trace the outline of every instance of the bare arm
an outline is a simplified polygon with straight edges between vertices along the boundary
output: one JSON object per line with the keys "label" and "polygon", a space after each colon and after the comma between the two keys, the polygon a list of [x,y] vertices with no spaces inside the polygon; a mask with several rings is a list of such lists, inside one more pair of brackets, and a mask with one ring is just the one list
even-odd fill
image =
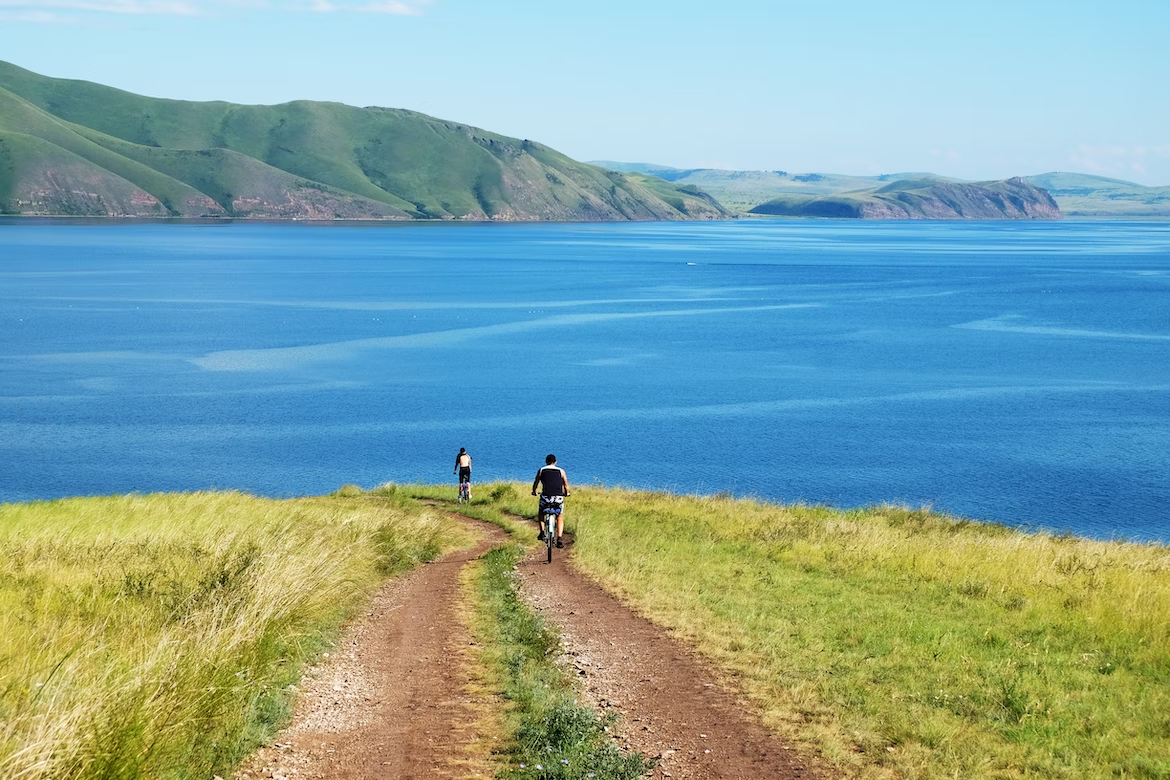
{"label": "bare arm", "polygon": [[561,471],[564,483],[564,488],[565,496],[570,495],[570,490],[566,472],[562,468]]}

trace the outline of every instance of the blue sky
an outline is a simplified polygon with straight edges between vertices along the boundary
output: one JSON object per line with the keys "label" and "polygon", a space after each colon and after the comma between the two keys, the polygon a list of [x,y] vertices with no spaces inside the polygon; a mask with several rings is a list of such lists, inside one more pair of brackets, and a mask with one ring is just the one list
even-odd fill
{"label": "blue sky", "polygon": [[685,167],[715,167],[870,174],[916,170],[976,179],[1064,170],[1098,173],[1150,184],[1170,185],[1170,1],[1158,0],[1079,3],[1025,0],[966,3],[921,2],[647,1],[461,0],[0,0],[0,58],[51,76],[83,78],[154,96],[268,103],[304,98],[407,108],[546,143],[576,158],[645,161]]}

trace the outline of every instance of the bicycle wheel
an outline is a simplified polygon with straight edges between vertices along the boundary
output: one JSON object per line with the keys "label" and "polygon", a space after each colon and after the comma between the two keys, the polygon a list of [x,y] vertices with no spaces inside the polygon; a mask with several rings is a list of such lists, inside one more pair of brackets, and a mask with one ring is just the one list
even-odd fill
{"label": "bicycle wheel", "polygon": [[552,560],[556,525],[556,516],[552,514],[545,515],[545,520],[547,555],[547,562],[551,564]]}

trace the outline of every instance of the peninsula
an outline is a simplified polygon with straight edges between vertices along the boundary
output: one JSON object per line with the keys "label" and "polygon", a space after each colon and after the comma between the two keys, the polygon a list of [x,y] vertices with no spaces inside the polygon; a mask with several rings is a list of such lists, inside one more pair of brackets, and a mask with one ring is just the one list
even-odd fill
{"label": "peninsula", "polygon": [[1061,211],[1048,192],[1019,178],[1002,181],[969,183],[942,181],[933,179],[906,179],[874,188],[827,195],[788,195],[773,199],[751,209],[750,214],[808,217],[826,217],[872,219],[1061,219]]}
{"label": "peninsula", "polygon": [[[782,170],[738,170],[707,168],[678,168],[659,164],[595,161],[591,163],[615,171],[653,175],[677,185],[696,186],[717,199],[723,206],[736,213],[747,213],[767,202],[782,198],[792,209],[797,203],[808,203],[818,196],[835,195],[878,189],[891,184],[911,180],[956,184],[980,184],[924,172],[889,173],[876,176],[862,176],[828,173],[792,173]],[[1051,172],[1019,177],[1026,183],[1047,191],[1062,214],[1068,217],[1117,218],[1170,218],[1170,186],[1146,186],[1127,181],[1081,173]],[[811,208],[828,208],[823,204]]]}

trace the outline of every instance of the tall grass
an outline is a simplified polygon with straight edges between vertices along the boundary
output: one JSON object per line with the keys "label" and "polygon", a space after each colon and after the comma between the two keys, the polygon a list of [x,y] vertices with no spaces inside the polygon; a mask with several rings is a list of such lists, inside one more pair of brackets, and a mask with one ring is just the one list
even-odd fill
{"label": "tall grass", "polygon": [[300,664],[320,649],[384,577],[439,554],[441,542],[463,540],[449,521],[405,508],[390,495],[355,494],[287,501],[266,500],[235,493],[133,496],[0,505],[0,550],[5,562],[0,574],[0,776],[13,779],[70,778],[206,778],[227,772],[288,714],[288,685],[296,679]]}
{"label": "tall grass", "polygon": [[577,529],[577,564],[656,621],[674,627],[741,680],[772,726],[821,754],[848,775],[867,778],[1170,777],[1170,548],[1026,533],[888,505],[856,511],[611,490],[578,489],[567,511]]}

